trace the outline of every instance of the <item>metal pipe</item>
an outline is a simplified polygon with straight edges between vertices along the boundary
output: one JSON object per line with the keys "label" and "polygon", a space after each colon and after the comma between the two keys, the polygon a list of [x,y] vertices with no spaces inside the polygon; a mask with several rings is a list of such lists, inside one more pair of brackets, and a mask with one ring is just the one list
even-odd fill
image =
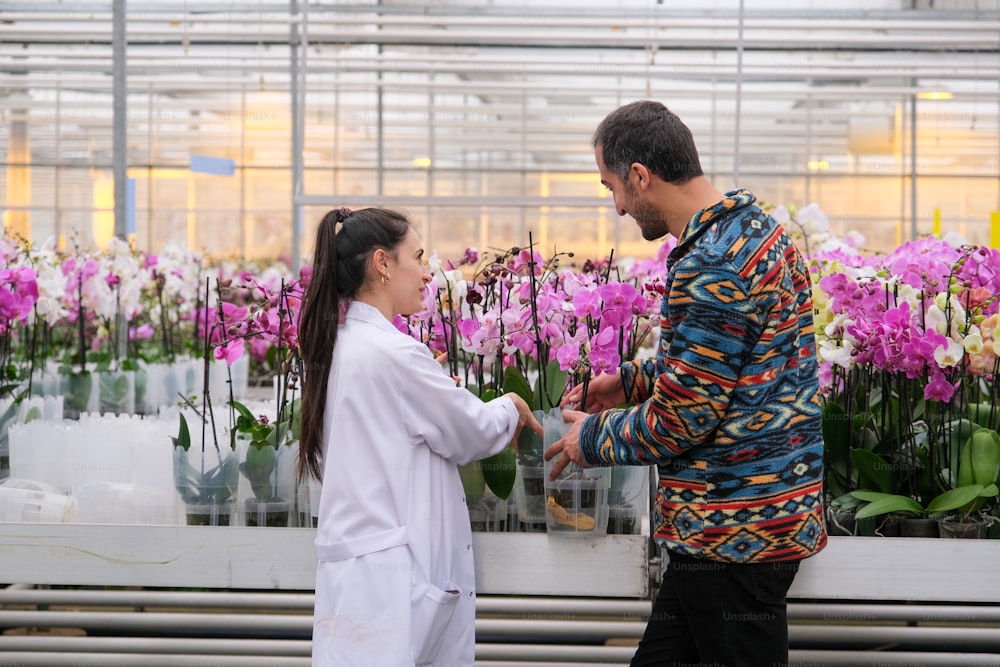
{"label": "metal pipe", "polygon": [[[65,667],[68,663],[76,667],[107,667],[111,665],[118,667],[274,667],[275,663],[274,658],[269,656],[206,656],[184,655],[155,655],[116,653],[98,653],[74,655],[70,658],[63,653],[49,652],[40,653],[24,652],[12,652],[3,654],[3,664],[21,667]],[[311,658],[284,657],[281,662],[281,667],[311,667]]]}
{"label": "metal pipe", "polygon": [[741,121],[743,70],[744,38],[744,0],[740,0],[739,5],[736,54],[737,62],[735,80],[735,106],[733,139],[734,143],[733,152],[732,189],[739,189],[741,153],[740,149],[741,129]]}
{"label": "metal pipe", "polygon": [[[553,84],[542,81],[484,81],[464,80],[450,82],[436,81],[432,84],[421,82],[393,82],[393,93],[426,93],[428,86],[438,92],[479,95],[533,91],[546,94],[556,100],[561,96],[569,98],[594,92],[585,86],[553,88]],[[874,99],[879,101],[888,96],[915,94],[924,90],[910,85],[896,87],[882,86],[861,88],[849,86],[826,86],[810,90],[808,95],[817,100],[833,99],[842,101],[846,95],[855,100]],[[203,92],[238,92],[241,86],[258,83],[253,74],[242,77],[231,77],[224,81],[214,80],[184,82],[183,89],[184,93]],[[80,91],[107,93],[107,87],[99,75],[104,68],[99,65],[71,67],[64,63],[50,66],[67,72],[72,71],[93,70],[95,76],[91,79],[75,77],[73,89]],[[50,84],[47,74],[42,73],[31,79],[12,73],[16,66],[5,66],[5,72],[0,74],[0,86],[16,90],[40,88]],[[646,97],[649,92],[644,82],[622,83],[619,78],[605,92],[627,98]],[[772,86],[765,92],[768,100],[799,99],[804,95],[802,89],[777,89]],[[672,97],[705,95],[705,89],[698,87],[682,87],[671,85],[669,90]],[[361,82],[340,82],[339,92],[370,92],[372,84]],[[962,93],[963,99],[970,100],[986,99],[992,102],[996,96],[995,91],[971,90]],[[137,88],[151,83],[163,86],[160,76],[152,75],[137,75],[130,77]],[[269,82],[269,90],[286,91],[287,82],[281,78]],[[337,68],[332,64],[328,69],[314,69],[312,73],[333,73]],[[176,70],[181,73],[186,67],[177,63]],[[663,91],[654,88],[654,95]]]}
{"label": "metal pipe", "polygon": [[[24,584],[13,584],[0,590],[0,605],[87,606],[124,606],[148,608],[189,608],[281,610],[312,612],[315,598],[313,593],[257,592],[202,592],[142,590],[40,589]],[[838,603],[790,602],[788,606],[789,621],[822,621],[835,624],[868,624],[887,621],[929,623],[1000,623],[1000,607],[989,605],[946,605]],[[647,600],[537,597],[478,596],[476,610],[478,616],[519,616],[524,620],[559,619],[568,620],[591,617],[611,618],[618,617],[622,620],[644,622],[650,612],[651,602]]]}
{"label": "metal pipe", "polygon": [[477,636],[505,637],[509,636],[538,638],[547,637],[582,639],[594,642],[601,641],[605,638],[640,638],[645,630],[645,622],[562,620],[549,620],[533,619],[529,621],[514,619],[487,619],[477,618],[475,623]]}
{"label": "metal pipe", "polygon": [[[126,0],[113,0],[112,58],[113,126],[112,152],[114,191],[114,234],[117,239],[125,240],[127,235],[127,113],[126,49],[127,43],[125,14],[126,10]],[[124,352],[128,337],[120,335],[120,353]],[[120,328],[122,322],[120,316],[115,328]]]}
{"label": "metal pipe", "polygon": [[[476,667],[579,667],[580,662],[567,662],[547,660],[543,661],[526,661],[516,660],[512,661],[502,660],[498,661],[492,660],[480,660],[477,653]],[[628,667],[629,659],[624,661],[608,662],[601,662],[600,664],[606,667]]]}
{"label": "metal pipe", "polygon": [[[217,632],[244,632],[267,633],[273,636],[309,635],[312,629],[312,615],[250,614],[227,614],[134,612],[26,611],[4,610],[0,612],[0,627],[82,627],[88,629],[166,633],[196,629],[202,634]],[[1000,649],[1000,635],[995,628],[976,627],[896,626],[863,627],[856,625],[823,626],[792,624],[789,628],[790,641],[794,643],[813,643],[849,645],[870,643],[878,647],[888,642],[912,646],[966,645]],[[645,622],[572,620],[520,619],[499,619],[478,618],[475,624],[479,636],[579,639],[598,641],[610,638],[639,638],[645,629]]]}
{"label": "metal pipe", "polygon": [[917,97],[915,94],[910,96],[910,109],[911,107],[910,119],[911,123],[910,128],[910,211],[911,215],[910,228],[910,241],[916,241],[918,237],[917,221],[918,217],[917,208],[917,179],[918,175],[917,160]]}
{"label": "metal pipe", "polygon": [[476,603],[476,615],[519,615],[529,620],[561,617],[574,618],[595,616],[606,617],[619,616],[626,620],[640,620],[644,622],[651,610],[651,601],[645,600],[550,598],[521,598],[478,596]]}
{"label": "metal pipe", "polygon": [[[300,80],[299,65],[299,57],[300,47],[304,57],[307,47],[299,44],[299,33],[300,23],[289,23],[289,74],[291,118],[291,162],[292,166],[291,221],[291,269],[293,277],[297,278],[301,259],[300,244],[300,237],[303,226],[303,213],[302,206],[296,202],[296,198],[303,193],[303,161],[304,101],[302,88],[304,82]],[[289,0],[289,15],[298,15],[298,0]]]}
{"label": "metal pipe", "polygon": [[[568,28],[591,28],[606,30],[609,15],[615,19],[615,26],[622,28],[648,28],[651,17],[647,11],[636,13],[620,8],[607,13],[595,7],[585,7],[586,16],[567,16],[565,12],[556,13],[533,11],[533,6],[522,6],[518,15],[491,15],[486,7],[475,14],[456,13],[451,16],[439,13],[428,14],[424,5],[414,11],[407,11],[405,6],[380,8],[379,13],[358,11],[356,6],[345,7],[325,6],[312,10],[319,12],[313,22],[317,25],[393,25],[409,27],[429,27],[436,30],[447,27],[460,28],[467,27],[524,29],[526,19],[543,18],[545,29]],[[923,31],[940,34],[943,28],[949,32],[986,32],[1000,29],[1000,21],[954,20],[964,13],[939,10],[924,18],[918,13],[907,13],[914,18],[907,20],[868,17],[848,18],[848,12],[838,12],[833,17],[810,9],[807,18],[792,18],[777,16],[747,19],[747,25],[754,29],[769,32],[784,30],[798,32],[816,29],[818,15],[824,32],[834,31],[883,33],[894,30],[913,32]],[[214,11],[199,5],[198,13],[178,12],[176,6],[171,6],[168,16],[143,4],[143,8],[128,11],[129,22],[160,24],[170,20],[187,20],[194,24],[240,24],[238,8],[228,7]],[[106,22],[111,19],[106,11],[72,13],[74,9],[67,7],[57,14],[28,9],[5,12],[5,19],[14,22],[55,23]],[[736,22],[729,11],[695,17],[675,16],[672,9],[667,26],[676,30],[686,30],[729,28]],[[278,5],[262,26],[280,29],[283,24],[294,23],[300,20],[287,13],[287,6]],[[255,5],[242,22],[257,24],[256,18],[262,13]]]}
{"label": "metal pipe", "polygon": [[825,646],[834,646],[838,645],[860,647],[868,644],[870,648],[884,647],[887,643],[911,648],[916,647],[936,648],[961,646],[997,649],[1000,645],[1000,632],[995,628],[939,627],[925,626],[881,626],[863,627],[855,625],[831,626],[803,625],[791,624],[789,628],[789,642],[793,644],[817,644]]}
{"label": "metal pipe", "polygon": [[1000,607],[981,605],[921,605],[807,603],[798,603],[790,602],[788,606],[788,616],[790,621],[807,621],[820,620],[830,623],[851,623],[868,624],[879,621],[923,622],[932,623],[1000,623]]}
{"label": "metal pipe", "polygon": [[410,206],[443,205],[472,208],[477,208],[482,206],[499,207],[529,208],[546,206],[550,207],[589,208],[610,204],[606,198],[576,197],[533,197],[513,198],[501,196],[465,197],[427,197],[403,195],[398,196],[364,195],[337,196],[333,195],[303,195],[295,199],[299,204],[310,206],[346,205],[350,207],[359,206],[390,206],[405,207]]}
{"label": "metal pipe", "polygon": [[[548,57],[544,61],[503,59],[486,56],[477,57],[475,61],[444,55],[438,58],[400,58],[397,54],[345,58],[340,54],[319,52],[299,69],[311,73],[339,70],[345,73],[365,73],[375,71],[426,74],[480,74],[484,72],[509,70],[524,75],[556,75],[581,76],[591,73],[589,68],[599,66],[604,73],[612,69],[616,76],[649,76],[704,79],[709,76],[714,80],[736,78],[736,72],[730,68],[697,62],[643,62],[635,57],[589,63]],[[886,60],[867,64],[863,61],[846,64],[830,60],[817,59],[806,63],[787,63],[777,60],[767,62],[743,64],[743,76],[757,78],[779,76],[784,79],[843,79],[848,78],[895,79],[912,74],[917,65],[911,56],[909,64],[904,59]],[[6,70],[19,73],[49,69],[67,71],[105,71],[112,61],[105,52],[59,49],[51,51],[33,48],[31,60],[10,63]],[[964,58],[959,54],[948,67],[938,66],[928,57],[918,66],[922,79],[953,78],[956,68],[961,68],[962,79],[994,80],[999,68],[994,64],[977,62],[972,57]],[[132,54],[127,63],[129,73],[141,73],[144,69],[169,66],[171,72],[202,72],[206,66],[205,57],[178,62],[170,52],[159,54],[140,51]],[[278,72],[288,72],[288,63],[266,53],[249,64],[245,56],[228,56],[211,54],[211,68],[218,71],[232,70]],[[0,47],[0,54],[15,54],[14,50]]]}
{"label": "metal pipe", "polygon": [[248,614],[227,614],[135,612],[29,611],[0,610],[0,628],[25,627],[81,627],[119,632],[128,630],[164,634],[179,631],[190,632],[196,629],[202,634],[223,631],[255,632],[260,636],[287,636],[291,635],[312,636],[312,615]]}
{"label": "metal pipe", "polygon": [[480,665],[480,661],[510,661],[518,665],[523,665],[524,661],[543,661],[548,667],[556,663],[550,661],[563,661],[567,664],[596,663],[605,664],[627,664],[635,652],[635,646],[579,646],[528,644],[523,645],[476,643],[476,664]]}
{"label": "metal pipe", "polygon": [[128,590],[60,589],[7,588],[0,591],[0,605],[55,605],[100,606],[169,607],[200,607],[236,609],[299,610],[312,612],[314,603],[314,593],[262,593],[208,592]]}
{"label": "metal pipe", "polygon": [[891,667],[895,666],[930,667],[990,667],[1000,665],[1000,655],[947,652],[850,651],[798,650],[790,650],[789,667],[812,667],[819,665],[826,667]]}
{"label": "metal pipe", "polygon": [[34,635],[21,636],[5,635],[0,637],[0,653],[5,654],[16,651],[45,652],[60,652],[66,655],[82,653],[148,653],[160,655],[174,654],[203,655],[309,656],[311,652],[311,640],[239,639],[220,638],[204,639],[200,638],[112,637],[85,637]]}

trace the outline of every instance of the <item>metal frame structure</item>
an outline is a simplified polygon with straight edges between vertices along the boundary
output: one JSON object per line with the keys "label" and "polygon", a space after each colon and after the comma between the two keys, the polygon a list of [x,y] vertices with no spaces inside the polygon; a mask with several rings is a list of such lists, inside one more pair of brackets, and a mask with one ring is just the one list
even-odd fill
{"label": "metal frame structure", "polygon": [[[605,3],[452,0],[428,5],[401,0],[336,3],[304,1],[189,4],[183,0],[66,0],[59,2],[0,1],[0,156],[6,224],[40,238],[51,233],[94,241],[92,217],[113,208],[118,236],[129,231],[121,173],[115,172],[116,199],[110,204],[91,193],[104,170],[126,170],[136,184],[135,233],[139,245],[153,250],[170,241],[228,254],[282,253],[295,263],[309,251],[302,243],[324,209],[337,204],[407,207],[422,223],[426,243],[446,254],[465,245],[502,247],[522,243],[530,230],[547,245],[571,246],[581,255],[651,255],[656,248],[641,242],[632,225],[619,220],[598,187],[589,138],[600,118],[623,101],[649,97],[663,100],[692,126],[708,173],[723,188],[747,185],[769,203],[820,203],[842,230],[861,227],[879,249],[940,228],[962,230],[972,241],[987,242],[990,211],[1000,210],[1000,9],[998,0],[892,0],[840,2],[837,8],[779,0],[746,0],[742,3],[628,0]],[[233,177],[189,174],[192,154],[234,161]]]}

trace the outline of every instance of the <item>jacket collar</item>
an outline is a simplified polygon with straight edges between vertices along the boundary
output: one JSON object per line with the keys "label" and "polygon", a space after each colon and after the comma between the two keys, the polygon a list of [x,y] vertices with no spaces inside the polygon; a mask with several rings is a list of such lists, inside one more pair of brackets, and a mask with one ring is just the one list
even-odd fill
{"label": "jacket collar", "polygon": [[695,243],[698,239],[726,214],[753,204],[756,200],[755,195],[747,189],[739,189],[725,193],[725,198],[719,202],[696,213],[687,224],[676,246],[669,255],[667,260],[668,264],[672,264],[682,257]]}
{"label": "jacket collar", "polygon": [[376,308],[366,303],[356,300],[352,300],[349,304],[345,319],[352,319],[371,324],[386,331],[391,331],[398,332],[398,329]]}

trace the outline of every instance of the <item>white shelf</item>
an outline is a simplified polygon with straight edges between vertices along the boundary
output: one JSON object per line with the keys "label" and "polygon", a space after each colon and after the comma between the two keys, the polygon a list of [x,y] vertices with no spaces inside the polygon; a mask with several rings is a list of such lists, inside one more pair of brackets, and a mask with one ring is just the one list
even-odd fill
{"label": "white shelf", "polygon": [[[5,583],[303,590],[313,589],[316,563],[312,529],[218,528],[175,526],[148,526],[0,523],[0,578]],[[824,551],[803,563],[789,596],[793,598],[936,601],[945,602],[995,602],[1000,585],[1000,540],[834,537]],[[473,533],[479,594],[497,594],[641,598],[649,596],[648,537],[618,535],[595,538],[566,538],[530,533]]]}
{"label": "white shelf", "polygon": [[[7,523],[0,526],[0,578],[5,583],[312,590],[316,561],[313,543],[315,531],[304,528],[267,528]],[[562,538],[539,534],[501,533],[474,533],[478,588],[482,594],[569,595],[642,597],[648,594],[647,538],[643,536],[610,536],[598,538]]]}

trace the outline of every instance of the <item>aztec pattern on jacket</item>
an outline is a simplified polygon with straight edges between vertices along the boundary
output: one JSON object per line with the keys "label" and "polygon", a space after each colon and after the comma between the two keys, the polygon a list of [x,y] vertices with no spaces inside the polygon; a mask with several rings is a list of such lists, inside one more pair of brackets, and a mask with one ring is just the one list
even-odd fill
{"label": "aztec pattern on jacket", "polygon": [[656,359],[625,363],[620,367],[627,401],[638,403],[631,408],[610,410],[585,418],[580,435],[581,452],[587,461],[599,465],[659,465],[658,514],[654,511],[654,536],[665,549],[709,560],[739,563],[798,560],[820,551],[827,541],[823,512],[823,446],[810,277],[804,261],[781,226],[754,204],[754,194],[739,189],[692,218],[667,261],[668,275],[661,313],[659,346]]}

